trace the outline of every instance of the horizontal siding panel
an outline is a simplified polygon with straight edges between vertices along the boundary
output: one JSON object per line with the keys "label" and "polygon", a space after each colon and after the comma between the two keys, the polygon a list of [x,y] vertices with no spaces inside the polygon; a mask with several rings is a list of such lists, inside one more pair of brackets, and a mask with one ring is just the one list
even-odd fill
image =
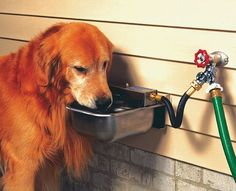
{"label": "horizontal siding panel", "polygon": [[[236,62],[236,33],[220,32],[204,31],[184,29],[179,29],[145,26],[137,26],[121,24],[117,24],[94,22],[88,22],[97,26],[108,36],[115,46],[115,51],[121,53],[161,59],[175,60],[177,61],[193,63],[194,57],[194,53],[200,48],[206,49],[210,52],[217,50],[223,51],[230,57],[230,61],[227,67],[236,68],[235,64]],[[54,19],[31,17],[12,16],[6,15],[0,15],[0,24],[1,22],[0,36],[5,37],[28,40],[35,36],[37,34],[53,24],[64,21],[69,22],[68,20]]]}
{"label": "horizontal siding panel", "polygon": [[[162,155],[183,161],[217,171],[229,174],[231,174],[224,155],[223,149],[221,145],[220,139],[199,134],[198,134],[180,129],[167,128],[165,129],[155,129],[153,128],[145,134],[134,136],[121,140],[120,142],[127,145]],[[236,143],[233,143],[234,150],[236,150]]]}
{"label": "horizontal siding panel", "polygon": [[[189,64],[181,64],[174,62],[163,61],[157,60],[134,57],[130,56],[126,56],[114,55],[114,60],[113,67],[111,71],[110,78],[113,83],[125,84],[127,82],[133,85],[137,85],[152,88],[164,92],[181,95],[188,89],[190,83],[195,77],[196,73],[200,70],[193,65]],[[219,81],[224,88],[224,94],[223,102],[229,104],[236,105],[236,91],[231,87],[236,87],[236,79],[235,70],[225,69],[219,72],[219,74],[225,77],[228,81]],[[0,39],[0,43],[2,44],[0,54],[2,55],[7,52],[11,52],[25,43],[16,41],[6,40]],[[205,92],[207,85],[205,85],[200,91],[195,93],[192,97],[209,100],[209,96]]]}
{"label": "horizontal siding panel", "polygon": [[[63,0],[59,1],[53,0],[31,1],[25,0],[7,0],[9,1],[1,0],[0,3],[0,11],[8,13],[27,14],[48,16],[72,18],[97,20],[121,22],[138,23],[155,25],[178,26],[213,29],[230,30],[236,30],[236,25],[235,20],[236,14],[235,10],[236,4],[235,0],[228,0],[223,2],[218,0],[210,0],[199,3],[193,0],[188,0],[174,1],[168,0],[164,1],[160,0],[151,0],[147,1],[143,0],[138,1],[132,0],[125,1],[121,0],[112,1],[108,0],[103,0],[97,1],[91,0],[81,1],[73,0],[69,1]],[[210,14],[213,12],[217,14]]]}
{"label": "horizontal siding panel", "polygon": [[[215,117],[212,103],[193,99],[189,99],[187,103],[185,108],[183,122],[181,128],[184,129],[191,131],[200,133],[217,137],[219,137],[219,135]],[[235,121],[236,111],[236,107],[234,106],[224,105],[225,114],[229,131],[231,139],[231,140],[236,141],[236,125]],[[179,96],[171,96],[171,101],[174,106],[177,106],[179,102],[180,98]],[[166,121],[168,125],[171,125],[168,115]]]}
{"label": "horizontal siding panel", "polygon": [[3,55],[11,53],[9,52],[14,52],[21,46],[25,44],[24,42],[14,41],[10,40],[0,39],[0,56]]}
{"label": "horizontal siding panel", "polygon": [[[151,88],[156,89],[163,92],[167,92],[173,94],[182,95],[189,87],[190,82],[194,79],[196,75],[200,70],[193,65],[189,64],[182,64],[174,62],[156,60],[126,56],[122,56],[114,55],[114,63],[111,73],[111,80],[115,83],[122,83],[129,82],[132,86],[132,84]],[[234,70],[227,69],[223,69],[218,71],[218,76],[223,76],[219,80],[220,84],[224,87],[224,93],[223,102],[229,104],[236,105],[236,89],[231,87],[236,87],[236,76]],[[208,85],[204,85],[202,89],[194,94],[192,97],[202,99],[209,100],[209,95],[205,93],[206,89]]]}

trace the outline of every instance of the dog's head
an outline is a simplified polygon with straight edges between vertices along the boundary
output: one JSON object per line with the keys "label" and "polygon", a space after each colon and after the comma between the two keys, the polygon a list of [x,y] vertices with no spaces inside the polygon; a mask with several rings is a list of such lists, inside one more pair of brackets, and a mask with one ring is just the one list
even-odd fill
{"label": "dog's head", "polygon": [[[112,43],[106,38],[104,34],[95,27],[91,25],[83,23],[70,23],[68,24],[60,24],[52,27],[42,34],[40,42],[39,59],[41,59],[39,66],[44,73],[40,79],[44,81],[48,88],[54,89],[66,95],[68,99],[67,102],[77,101],[80,104],[89,108],[96,109],[106,109],[112,104],[112,96],[107,83],[107,74],[111,65],[112,59]],[[46,73],[46,79],[44,76]]]}

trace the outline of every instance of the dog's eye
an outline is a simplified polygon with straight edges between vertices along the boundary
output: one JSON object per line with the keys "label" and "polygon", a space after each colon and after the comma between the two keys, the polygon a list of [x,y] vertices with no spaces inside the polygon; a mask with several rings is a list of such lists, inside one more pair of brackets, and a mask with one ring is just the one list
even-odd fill
{"label": "dog's eye", "polygon": [[83,67],[79,66],[74,66],[74,67],[78,72],[83,73],[87,72],[87,69]]}

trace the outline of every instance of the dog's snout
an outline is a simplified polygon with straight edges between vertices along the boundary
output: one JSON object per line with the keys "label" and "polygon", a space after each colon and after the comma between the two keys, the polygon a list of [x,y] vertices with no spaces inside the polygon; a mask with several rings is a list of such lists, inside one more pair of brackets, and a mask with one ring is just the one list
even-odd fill
{"label": "dog's snout", "polygon": [[104,110],[108,108],[109,108],[112,103],[112,99],[110,98],[104,97],[100,97],[102,98],[98,98],[95,103],[96,103],[96,106],[98,110]]}

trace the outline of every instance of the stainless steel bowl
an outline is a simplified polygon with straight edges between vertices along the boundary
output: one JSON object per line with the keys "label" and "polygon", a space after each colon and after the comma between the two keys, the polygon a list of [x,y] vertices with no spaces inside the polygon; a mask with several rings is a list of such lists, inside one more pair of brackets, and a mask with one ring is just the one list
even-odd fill
{"label": "stainless steel bowl", "polygon": [[73,124],[80,133],[86,134],[91,136],[99,140],[111,142],[129,136],[145,132],[151,128],[152,126],[160,128],[165,126],[165,107],[161,104],[156,104],[151,106],[141,107],[135,107],[123,106],[113,107],[113,109],[108,112],[104,113],[100,113],[84,109],[79,107],[79,106],[75,104],[67,107],[70,112],[72,119]]}

